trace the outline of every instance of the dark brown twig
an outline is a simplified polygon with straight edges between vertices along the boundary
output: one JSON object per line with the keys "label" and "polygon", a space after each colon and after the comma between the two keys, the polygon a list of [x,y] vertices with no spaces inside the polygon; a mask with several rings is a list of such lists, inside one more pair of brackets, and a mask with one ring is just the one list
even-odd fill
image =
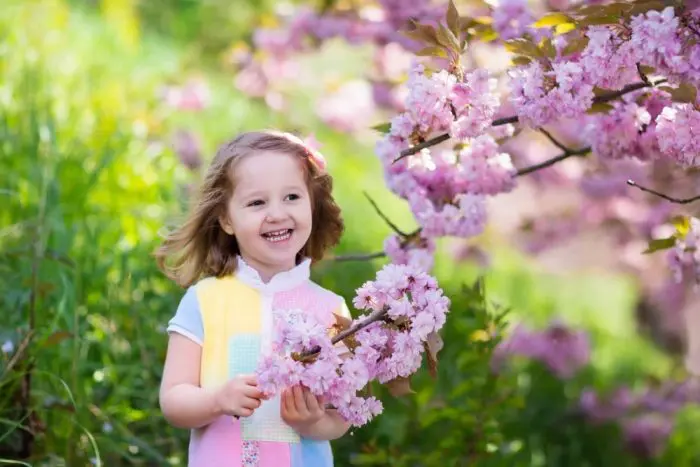
{"label": "dark brown twig", "polygon": [[335,261],[365,261],[385,257],[387,253],[383,252],[378,252],[367,254],[353,254],[341,255],[333,256],[331,259]]}
{"label": "dark brown twig", "polygon": [[408,235],[397,227],[380,209],[374,200],[366,192],[362,192],[371,204],[377,213],[387,224],[392,230],[402,237],[407,237]]}
{"label": "dark brown twig", "polygon": [[[339,342],[355,334],[375,322],[383,320],[387,315],[387,308],[382,309],[374,312],[364,320],[357,322],[350,327],[340,332],[331,339],[331,343],[334,345]],[[299,358],[304,359],[311,357],[321,352],[319,347],[316,347],[304,352],[299,355]]]}
{"label": "dark brown twig", "polygon": [[574,151],[572,150],[562,143],[555,138],[554,139],[553,135],[543,128],[539,128],[539,131],[545,135],[554,145],[566,153],[570,153]]}
{"label": "dark brown twig", "polygon": [[645,187],[638,184],[632,180],[628,180],[627,183],[630,186],[635,187],[643,191],[654,195],[662,198],[673,203],[680,204],[688,204],[700,200],[700,194],[689,198],[678,198],[672,197],[657,191],[650,188]]}

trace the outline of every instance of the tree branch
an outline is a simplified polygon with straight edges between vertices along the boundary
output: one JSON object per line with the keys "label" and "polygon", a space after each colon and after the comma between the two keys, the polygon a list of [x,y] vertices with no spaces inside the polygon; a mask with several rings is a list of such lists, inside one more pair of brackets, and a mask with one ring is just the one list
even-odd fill
{"label": "tree branch", "polygon": [[673,203],[680,204],[688,204],[700,200],[700,195],[697,195],[690,198],[678,198],[672,197],[654,190],[650,188],[645,187],[638,184],[632,180],[628,180],[627,184],[631,186],[639,189],[642,191],[647,192],[662,198]]}
{"label": "tree branch", "polygon": [[[375,311],[365,319],[357,322],[350,327],[340,332],[331,339],[331,343],[334,345],[339,342],[355,334],[375,322],[383,320],[387,315],[387,309],[386,307],[380,310]],[[311,349],[303,352],[299,356],[300,359],[305,359],[309,357],[312,357],[320,352],[320,347],[315,347]]]}
{"label": "tree branch", "polygon": [[387,224],[392,230],[402,237],[406,238],[408,234],[407,234],[401,230],[390,220],[388,218],[379,208],[375,201],[366,193],[368,192],[362,192],[369,201],[377,213]]}
{"label": "tree branch", "polygon": [[450,138],[449,134],[445,133],[433,138],[427,140],[412,147],[402,151],[398,157],[392,162],[395,163],[403,158],[414,154],[421,151],[423,149],[442,143]]}
{"label": "tree branch", "polygon": [[387,253],[383,252],[378,252],[367,254],[358,254],[336,255],[329,259],[336,261],[365,261],[385,257]]}
{"label": "tree branch", "polygon": [[575,152],[569,148],[565,145],[553,137],[553,135],[543,128],[539,128],[539,131],[545,135],[554,145],[566,153],[567,153]]}
{"label": "tree branch", "polygon": [[[593,103],[604,103],[609,102],[631,92],[648,87],[652,87],[666,82],[666,79],[660,79],[654,82],[639,82],[628,85],[619,90],[601,95],[593,99]],[[419,144],[403,150],[397,158],[393,161],[394,163],[404,158],[414,154],[426,148],[442,143],[450,138],[449,134],[445,133],[425,141]],[[519,121],[518,116],[511,116],[494,120],[491,126],[499,126],[511,123],[515,123]]]}
{"label": "tree branch", "polygon": [[520,169],[516,172],[515,177],[526,175],[531,173],[553,165],[561,161],[569,158],[575,156],[582,156],[587,154],[592,149],[589,147],[586,147],[575,150],[566,151],[559,155],[552,158],[536,164]]}

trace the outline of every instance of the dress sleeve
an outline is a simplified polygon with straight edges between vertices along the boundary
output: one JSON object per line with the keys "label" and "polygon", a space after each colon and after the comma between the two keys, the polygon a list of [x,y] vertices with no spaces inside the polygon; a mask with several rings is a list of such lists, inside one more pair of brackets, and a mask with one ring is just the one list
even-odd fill
{"label": "dress sleeve", "polygon": [[203,324],[199,304],[197,297],[195,286],[191,286],[186,292],[180,302],[175,314],[168,323],[167,332],[174,332],[183,335],[201,346],[203,344],[204,336]]}

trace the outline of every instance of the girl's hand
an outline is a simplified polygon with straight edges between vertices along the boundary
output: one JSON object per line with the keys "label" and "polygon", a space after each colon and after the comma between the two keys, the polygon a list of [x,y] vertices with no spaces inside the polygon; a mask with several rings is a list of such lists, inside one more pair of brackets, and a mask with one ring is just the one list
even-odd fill
{"label": "girl's hand", "polygon": [[216,405],[222,414],[237,417],[249,417],[261,404],[263,400],[267,399],[258,388],[255,376],[251,375],[242,375],[232,379],[219,388],[215,395]]}
{"label": "girl's hand", "polygon": [[297,431],[302,431],[322,419],[325,414],[324,404],[321,398],[317,397],[306,387],[298,385],[283,390],[281,397],[281,418],[289,425]]}

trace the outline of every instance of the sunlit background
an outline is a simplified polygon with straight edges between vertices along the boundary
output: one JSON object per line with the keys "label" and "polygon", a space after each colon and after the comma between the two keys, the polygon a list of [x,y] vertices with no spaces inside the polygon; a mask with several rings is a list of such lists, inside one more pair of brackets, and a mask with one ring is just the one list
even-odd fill
{"label": "sunlit background", "polygon": [[[328,160],[347,230],[335,255],[377,253],[391,230],[373,209],[365,193],[406,232],[416,227],[407,205],[388,191],[373,146],[380,134],[370,129],[392,114],[374,108],[373,89],[365,78],[378,60],[370,45],[355,46],[339,39],[326,42],[320,50],[258,73],[243,65],[255,57],[250,43],[256,28],[274,26],[289,6],[270,1],[191,0],[5,0],[0,8],[0,345],[0,464],[14,460],[17,465],[55,466],[186,465],[187,432],[167,426],[158,408],[158,389],[167,338],[164,329],[183,292],[158,272],[151,254],[157,244],[159,230],[177,221],[216,146],[242,130],[275,127],[315,137]],[[678,341],[684,339],[682,320],[658,322],[657,314],[649,313],[641,327],[639,303],[646,284],[626,273],[604,233],[592,234],[538,255],[525,253],[516,232],[526,214],[550,207],[535,188],[526,186],[492,202],[492,218],[486,233],[470,242],[442,240],[433,273],[453,299],[437,381],[421,371],[414,380],[414,394],[393,400],[380,387],[386,413],[334,443],[337,465],[609,465],[602,454],[599,463],[575,463],[573,451],[597,446],[619,456],[603,430],[577,445],[556,427],[566,426],[564,406],[577,403],[582,388],[610,389],[621,385],[638,386],[682,372]],[[494,383],[486,353],[496,325],[474,292],[462,291],[484,276],[486,300],[510,309],[509,322],[523,320],[538,328],[555,319],[590,332],[592,360],[580,379],[543,383],[541,393],[508,392],[546,378],[532,369]],[[330,258],[315,267],[314,278],[351,300],[355,289],[371,278],[387,259],[338,262]],[[689,409],[670,443],[676,450],[671,465],[697,465],[698,414]],[[385,75],[402,74],[404,57],[397,53],[397,71],[383,69]],[[516,457],[524,442],[532,443],[526,460]],[[569,463],[558,463],[556,449],[568,452]],[[268,87],[264,83],[266,74],[284,77]],[[503,67],[503,57],[493,56],[493,68]],[[527,441],[531,431],[541,438]]]}

